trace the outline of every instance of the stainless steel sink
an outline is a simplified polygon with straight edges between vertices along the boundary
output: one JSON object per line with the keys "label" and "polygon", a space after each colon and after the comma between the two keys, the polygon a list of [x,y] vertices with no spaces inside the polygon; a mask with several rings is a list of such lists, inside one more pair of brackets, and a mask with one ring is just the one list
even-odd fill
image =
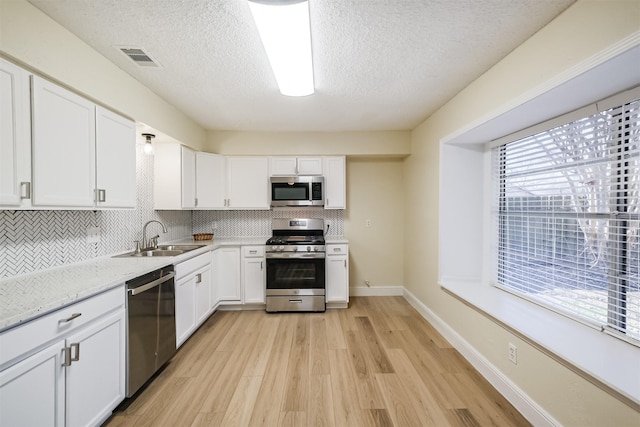
{"label": "stainless steel sink", "polygon": [[119,255],[113,257],[153,257],[151,256],[160,257],[177,256],[193,250],[201,248],[206,245],[159,245],[157,249],[146,250],[139,252],[134,251]]}

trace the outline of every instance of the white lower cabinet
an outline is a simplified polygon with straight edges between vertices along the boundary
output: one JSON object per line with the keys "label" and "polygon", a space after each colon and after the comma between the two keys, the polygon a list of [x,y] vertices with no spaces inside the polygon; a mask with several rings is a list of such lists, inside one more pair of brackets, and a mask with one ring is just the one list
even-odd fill
{"label": "white lower cabinet", "polygon": [[214,304],[228,305],[229,304],[242,304],[240,269],[240,247],[222,247],[217,249],[213,253],[214,293]]}
{"label": "white lower cabinet", "polygon": [[0,426],[6,426],[76,426],[99,425],[109,417],[112,411],[125,397],[125,292],[123,286],[67,307],[0,334]]}
{"label": "white lower cabinet", "polygon": [[67,346],[78,349],[74,356],[79,356],[79,361],[72,361],[66,372],[66,426],[84,426],[97,425],[104,421],[124,398],[123,378],[125,377],[125,364],[120,355],[125,353],[124,340],[124,330],[125,316],[122,312],[114,314],[71,336],[67,340]]}
{"label": "white lower cabinet", "polygon": [[243,253],[242,278],[244,292],[243,299],[243,304],[265,304],[265,288],[266,278],[264,245],[259,246],[243,246]]}
{"label": "white lower cabinet", "polygon": [[61,350],[64,346],[64,339],[46,348],[1,372],[0,373],[0,426],[64,426],[65,391],[64,376],[65,370],[61,363]]}
{"label": "white lower cabinet", "polygon": [[326,302],[329,306],[342,307],[347,305],[349,300],[349,273],[348,250],[348,245],[344,244],[326,244]]}
{"label": "white lower cabinet", "polygon": [[176,277],[175,281],[176,297],[175,307],[176,323],[176,347],[179,348],[211,314],[213,310],[212,299],[212,263],[211,252],[203,254],[178,264],[175,267]]}

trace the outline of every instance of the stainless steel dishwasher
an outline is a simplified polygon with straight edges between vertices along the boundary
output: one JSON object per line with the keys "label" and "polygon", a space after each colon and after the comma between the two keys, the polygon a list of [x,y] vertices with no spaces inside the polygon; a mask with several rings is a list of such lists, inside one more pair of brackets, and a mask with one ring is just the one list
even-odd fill
{"label": "stainless steel dishwasher", "polygon": [[160,269],[126,282],[127,288],[128,331],[127,338],[127,372],[126,397],[132,397],[146,381],[176,353],[175,304],[175,290],[173,264]]}

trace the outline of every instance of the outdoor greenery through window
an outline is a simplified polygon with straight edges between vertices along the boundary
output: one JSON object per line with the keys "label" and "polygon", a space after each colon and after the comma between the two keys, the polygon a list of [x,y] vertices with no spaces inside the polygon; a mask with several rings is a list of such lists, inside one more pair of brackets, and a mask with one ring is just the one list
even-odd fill
{"label": "outdoor greenery through window", "polygon": [[633,341],[640,340],[640,243],[639,239],[640,211],[640,100],[636,100],[492,149],[496,184],[497,256],[496,280],[498,285],[548,307],[600,326],[605,330],[624,335]]}

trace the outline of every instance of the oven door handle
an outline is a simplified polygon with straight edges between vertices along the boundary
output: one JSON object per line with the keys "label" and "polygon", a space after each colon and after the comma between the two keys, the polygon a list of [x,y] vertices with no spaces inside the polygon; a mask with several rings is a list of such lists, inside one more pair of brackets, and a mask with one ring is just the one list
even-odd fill
{"label": "oven door handle", "polygon": [[266,258],[269,259],[325,259],[325,253],[301,253],[283,252],[281,253],[266,253]]}

